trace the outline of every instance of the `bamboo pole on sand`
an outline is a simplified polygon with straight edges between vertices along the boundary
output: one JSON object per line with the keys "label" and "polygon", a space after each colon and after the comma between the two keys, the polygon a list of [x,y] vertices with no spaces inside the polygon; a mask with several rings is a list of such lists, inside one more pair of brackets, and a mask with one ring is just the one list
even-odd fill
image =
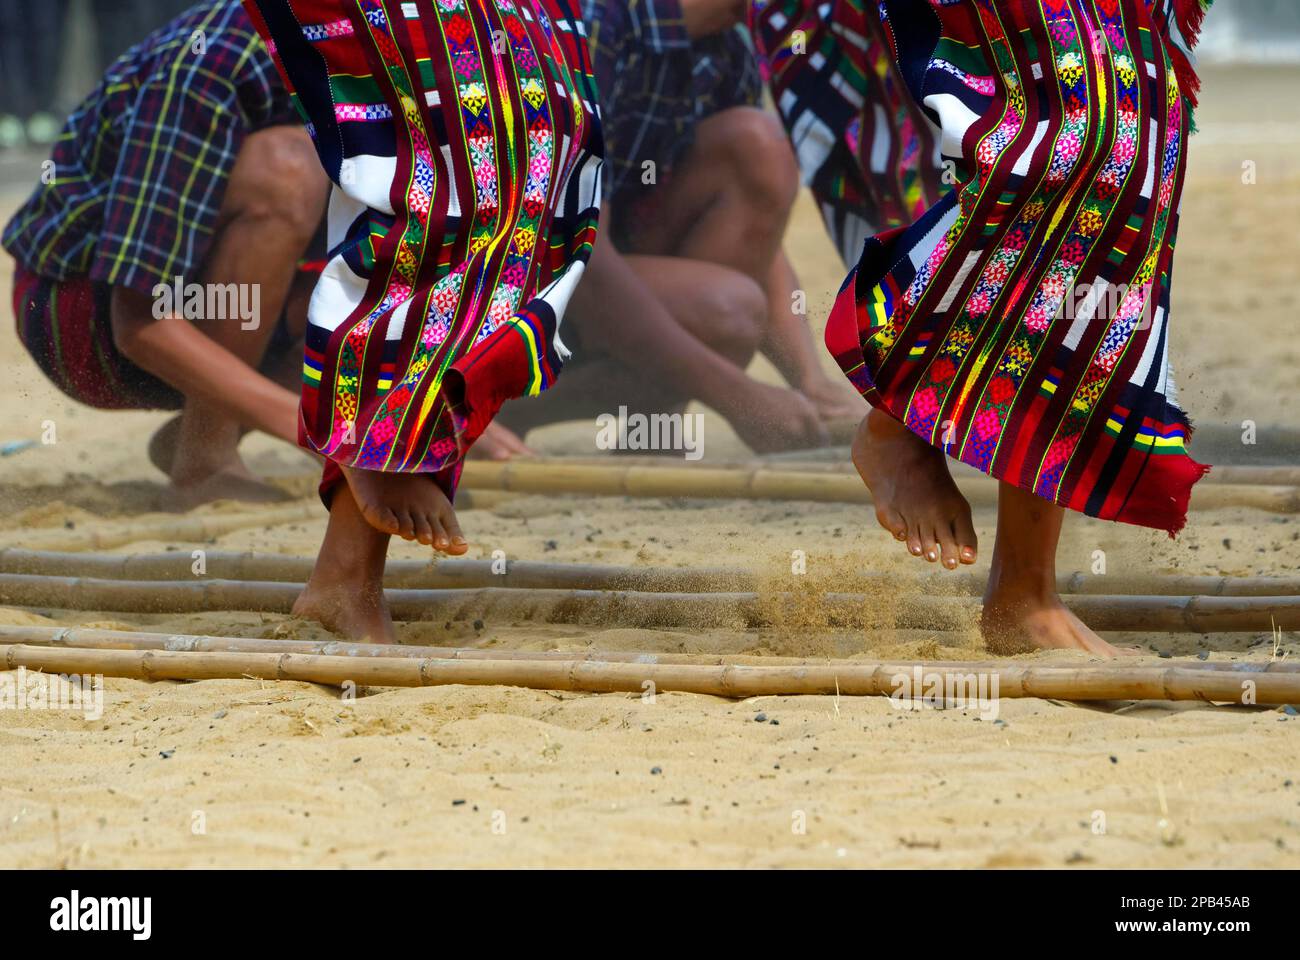
{"label": "bamboo pole on sand", "polygon": [[[814,597],[791,593],[716,592],[706,593],[478,588],[462,590],[386,590],[393,616],[399,620],[480,620],[606,625],[640,628],[754,628],[781,624],[824,627],[959,630],[970,627],[977,607],[968,598],[927,596],[908,598],[829,593]],[[288,614],[301,591],[302,584],[212,580],[176,583],[63,578],[0,574],[0,605],[139,613],[181,613],[232,610]],[[1300,629],[1300,597],[1181,597],[1081,595],[1066,597],[1066,605],[1098,631],[1225,632]]]}
{"label": "bamboo pole on sand", "polygon": [[[360,658],[400,658],[462,660],[595,661],[602,662],[712,666],[734,664],[799,666],[814,665],[855,665],[863,661],[751,655],[701,654],[624,651],[536,651],[512,649],[364,643],[356,642],[176,635],[81,628],[0,625],[0,646],[21,645],[70,649],[161,651],[203,653],[253,653],[315,655]],[[1274,661],[1179,661],[1175,665],[1180,669],[1225,671],[1239,673],[1300,673],[1300,662]],[[1011,662],[1005,661],[925,661],[926,670],[989,670]],[[1089,668],[1109,665],[1110,661],[1091,661],[1070,667]],[[1146,669],[1166,669],[1168,665],[1146,665]]]}
{"label": "bamboo pole on sand", "polygon": [[[873,664],[786,666],[634,664],[580,661],[469,661],[434,659],[369,658],[253,653],[184,653],[164,651],[61,649],[17,645],[5,648],[0,662],[7,670],[22,668],[60,674],[97,675],[149,680],[255,679],[372,686],[499,685],[538,689],[600,693],[657,691],[690,693],[735,698],[759,696],[820,695],[870,696],[896,694],[901,674],[909,682],[926,677],[927,666]],[[986,695],[991,696],[995,677],[999,698],[1034,697],[1073,701],[1141,699],[1216,701],[1276,705],[1300,699],[1300,674],[1261,674],[1243,677],[1227,672],[1111,666],[1104,668],[1040,667],[1006,664],[986,672]],[[976,697],[976,687],[964,685],[965,696]],[[964,670],[960,678],[978,679]]]}
{"label": "bamboo pole on sand", "polygon": [[[838,473],[856,476],[848,445],[810,450],[797,450],[742,459],[710,460],[707,466],[712,469],[739,470],[773,469],[781,471],[823,473]],[[1300,466],[1224,465],[1215,463],[1212,471],[1200,481],[1201,485],[1231,484],[1300,487]],[[542,462],[609,467],[620,462],[615,457],[605,455],[549,457]],[[639,455],[634,460],[635,466],[683,468],[682,457]],[[972,480],[986,480],[986,475],[972,467],[954,461],[951,465],[959,484]]]}
{"label": "bamboo pole on sand", "polygon": [[[793,500],[835,503],[870,504],[870,492],[857,477],[839,472],[774,469],[765,466],[734,468],[648,466],[625,464],[570,463],[541,460],[519,460],[504,462],[468,461],[461,482],[470,490],[505,490],[518,493],[612,496]],[[1300,490],[1293,486],[1221,484],[1197,486],[1192,503],[1194,509],[1246,507],[1277,513],[1300,513]],[[996,505],[999,484],[983,477],[962,482],[962,491],[974,507]]]}
{"label": "bamboo pole on sand", "polygon": [[[758,571],[734,567],[677,568],[511,561],[500,574],[494,561],[444,559],[435,561],[390,560],[384,580],[390,588],[437,589],[493,587],[519,589],[630,590],[652,592],[758,591],[769,581]],[[0,548],[0,573],[45,576],[124,580],[195,581],[206,579],[301,583],[311,575],[315,560],[306,557],[213,551],[205,551],[203,573],[194,573],[194,560],[187,551],[137,555],[47,552]],[[1096,576],[1077,572],[1058,577],[1060,593],[1180,596],[1300,596],[1300,578],[1157,575]],[[903,579],[894,574],[867,574],[854,578],[854,585],[876,584],[942,593],[982,594],[985,580],[972,574],[946,572]]]}

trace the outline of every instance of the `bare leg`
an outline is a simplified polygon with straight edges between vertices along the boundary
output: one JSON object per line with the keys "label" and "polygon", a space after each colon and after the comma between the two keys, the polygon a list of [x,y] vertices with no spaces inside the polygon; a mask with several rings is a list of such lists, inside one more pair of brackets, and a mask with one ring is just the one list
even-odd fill
{"label": "bare leg", "polygon": [[[608,298],[600,295],[594,284],[579,287],[569,311],[569,319],[581,332],[587,361],[564,372],[554,387],[540,397],[508,404],[498,419],[519,434],[547,423],[591,419],[626,405],[630,412],[669,413],[680,411],[693,397],[653,369],[650,356],[643,351],[639,367],[621,361],[601,338],[610,335]],[[665,315],[664,322],[673,323],[711,353],[723,358],[737,371],[743,370],[755,356],[764,321],[765,305],[763,291],[751,279],[736,271],[711,263],[674,257],[631,255],[622,258]]]}
{"label": "bare leg", "polygon": [[1063,605],[1056,589],[1055,557],[1065,510],[1011,484],[1000,484],[997,531],[989,583],[985,595],[981,627],[990,649],[999,652],[1017,652],[1032,648],[1055,648],[1078,649],[1100,656],[1115,657],[1122,652],[1098,636]]}
{"label": "bare leg", "polygon": [[739,271],[765,288],[772,265],[778,255],[799,186],[797,164],[778,120],[758,108],[736,107],[714,115],[699,123],[691,151],[673,175],[670,189],[656,206],[656,218],[639,229],[634,247],[626,252],[663,254],[715,263]]}
{"label": "bare leg", "polygon": [[768,319],[761,346],[762,353],[776,366],[786,380],[812,402],[820,416],[827,421],[861,418],[866,403],[839,373],[828,375],[818,358],[825,353],[816,348],[806,311],[796,311],[799,282],[793,267],[784,251],[779,251],[769,270],[765,285],[768,299]]}
{"label": "bare leg", "polygon": [[[328,188],[305,130],[278,126],[249,136],[231,174],[214,245],[202,271],[205,284],[241,284],[259,292],[259,316],[250,330],[240,318],[201,321],[203,333],[254,370],[258,370],[289,295],[298,258],[303,254],[322,218]],[[265,487],[245,467],[236,450],[245,428],[225,406],[189,394],[176,435],[170,470],[176,507],[186,507],[234,492],[242,499],[260,499],[258,488]],[[275,434],[296,437],[298,392],[277,387],[272,413],[281,423]],[[267,487],[266,498],[274,498],[279,491]]]}
{"label": "bare leg", "polygon": [[934,563],[941,560],[946,569],[976,562],[977,541],[968,504],[951,477],[944,453],[923,441],[887,413],[873,408],[861,422],[852,446],[852,458],[858,472],[871,491],[878,522],[898,540],[905,543],[910,553]]}
{"label": "bare leg", "polygon": [[355,641],[382,643],[395,643],[394,626],[383,594],[383,576],[390,537],[367,522],[348,488],[341,485],[332,500],[328,527],[313,573],[292,611],[295,616],[319,622],[329,630]]}
{"label": "bare leg", "polygon": [[[313,275],[300,272],[295,275],[284,312],[287,329],[295,342],[277,355],[268,355],[264,357],[260,371],[265,378],[296,395],[301,384],[302,366],[308,305],[317,280]],[[172,418],[155,432],[148,443],[148,455],[151,463],[164,474],[171,475],[184,413]],[[240,423],[240,439],[252,429],[246,424]]]}

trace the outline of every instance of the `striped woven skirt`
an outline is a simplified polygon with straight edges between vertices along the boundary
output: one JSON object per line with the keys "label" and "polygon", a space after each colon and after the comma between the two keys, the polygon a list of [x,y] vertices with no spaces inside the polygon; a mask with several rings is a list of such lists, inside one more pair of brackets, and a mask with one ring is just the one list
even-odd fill
{"label": "striped woven skirt", "polygon": [[562,315],[594,243],[600,198],[601,140],[584,31],[570,0],[244,0],[280,68],[335,188],[329,206],[330,258],[310,303],[300,429],[301,443],[339,465],[378,471],[457,475],[463,456],[507,399],[539,393],[552,383],[567,354],[559,334]]}
{"label": "striped woven skirt", "polygon": [[[879,91],[900,83],[939,130],[941,196],[910,222],[891,226],[892,209],[915,210],[915,183],[927,190],[923,150],[871,167],[880,150],[837,149],[846,182],[892,183],[893,196],[873,203],[881,233],[867,239],[827,321],[826,345],[862,395],[947,454],[1059,505],[1091,515],[1176,532],[1184,525],[1191,487],[1209,469],[1188,457],[1190,423],[1177,402],[1169,361],[1169,314],[1172,262],[1196,82],[1189,58],[1207,3],[1185,0],[896,0],[868,6],[775,1],[755,13],[754,29],[773,68],[774,94],[794,134],[821,121],[835,137],[845,132],[801,111],[826,115],[825,106],[870,77]],[[824,35],[840,40],[837,64],[815,49],[797,71],[802,90],[780,83],[782,54],[791,43]],[[871,58],[873,30],[885,36],[893,63]],[[908,119],[907,110],[876,93],[880,113]],[[815,29],[790,34],[788,22],[801,15]]]}

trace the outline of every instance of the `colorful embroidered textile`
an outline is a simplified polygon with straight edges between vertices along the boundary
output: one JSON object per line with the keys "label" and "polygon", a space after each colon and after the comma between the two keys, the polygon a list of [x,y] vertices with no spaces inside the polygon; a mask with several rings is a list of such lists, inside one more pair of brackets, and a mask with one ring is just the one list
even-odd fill
{"label": "colorful embroidered textile", "polygon": [[[606,158],[606,196],[622,208],[654,190],[643,182],[647,161],[655,164],[655,185],[661,185],[692,144],[695,126],[702,119],[733,106],[756,106],[763,92],[757,62],[743,29],[730,29],[694,40],[688,35],[680,0],[583,0],[583,15],[590,32],[590,47],[601,99]],[[634,218],[616,218],[621,225]]]}
{"label": "colorful embroidered textile", "polygon": [[560,320],[594,242],[600,191],[600,138],[583,25],[565,0],[244,0],[292,87],[327,172],[336,185],[330,208],[332,257],[313,296],[309,319],[300,434],[303,444],[344,465],[377,471],[438,473],[456,464],[507,398],[540,392],[551,384],[567,354],[559,337]]}
{"label": "colorful embroidered textile", "polygon": [[1168,358],[1170,279],[1195,84],[1189,60],[1205,5],[1177,0],[885,0],[881,22],[912,95],[941,128],[943,156],[954,162],[956,186],[912,224],[871,238],[833,308],[825,339],[834,356],[863,396],[954,457],[1065,507],[1096,516],[1177,532],[1184,523],[1191,486],[1207,469],[1188,457],[1189,420],[1177,404]]}
{"label": "colorful embroidered textile", "polygon": [[231,0],[205,0],[141,42],[110,67],[98,87],[70,117],[51,154],[50,173],[5,228],[2,244],[22,266],[45,277],[63,280],[88,278],[150,295],[155,286],[181,276],[195,280],[214,236],[227,181],[246,136],[266,127],[298,123],[285,87],[245,11]]}
{"label": "colorful embroidered textile", "polygon": [[875,8],[875,0],[830,0],[819,5],[805,0],[768,0],[751,6],[751,26],[759,56],[775,102],[796,149],[805,184],[810,187],[846,266],[857,263],[866,239],[881,230],[912,222],[934,203],[943,192],[941,163],[934,128],[908,91]]}

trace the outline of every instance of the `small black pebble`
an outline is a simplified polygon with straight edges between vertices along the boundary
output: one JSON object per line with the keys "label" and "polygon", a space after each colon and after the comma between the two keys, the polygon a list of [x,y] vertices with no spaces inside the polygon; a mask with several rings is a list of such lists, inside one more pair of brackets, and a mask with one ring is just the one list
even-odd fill
{"label": "small black pebble", "polygon": [[765,713],[761,712],[756,714],[753,721],[761,723],[764,722],[768,719]]}
{"label": "small black pebble", "polygon": [[1118,764],[1118,758],[1114,755],[1110,755],[1109,759],[1112,763],[1113,764]]}
{"label": "small black pebble", "polygon": [[172,750],[166,750],[160,751],[160,757],[163,759],[169,759],[174,755],[175,751],[174,749]]}
{"label": "small black pebble", "polygon": [[468,802],[463,799],[456,799],[452,801],[452,806],[456,807],[464,805]]}
{"label": "small black pebble", "polygon": [[360,757],[356,757],[353,761],[354,764],[359,763],[361,762],[362,758]]}
{"label": "small black pebble", "polygon": [[475,620],[473,623],[473,628],[477,631],[481,631],[484,627],[484,621],[480,620]]}
{"label": "small black pebble", "polygon": [[775,718],[774,718],[769,721],[770,725],[779,725],[779,720]]}
{"label": "small black pebble", "polygon": [[658,766],[654,766],[656,767],[652,767],[650,771],[651,775],[660,775],[662,772],[662,768]]}

